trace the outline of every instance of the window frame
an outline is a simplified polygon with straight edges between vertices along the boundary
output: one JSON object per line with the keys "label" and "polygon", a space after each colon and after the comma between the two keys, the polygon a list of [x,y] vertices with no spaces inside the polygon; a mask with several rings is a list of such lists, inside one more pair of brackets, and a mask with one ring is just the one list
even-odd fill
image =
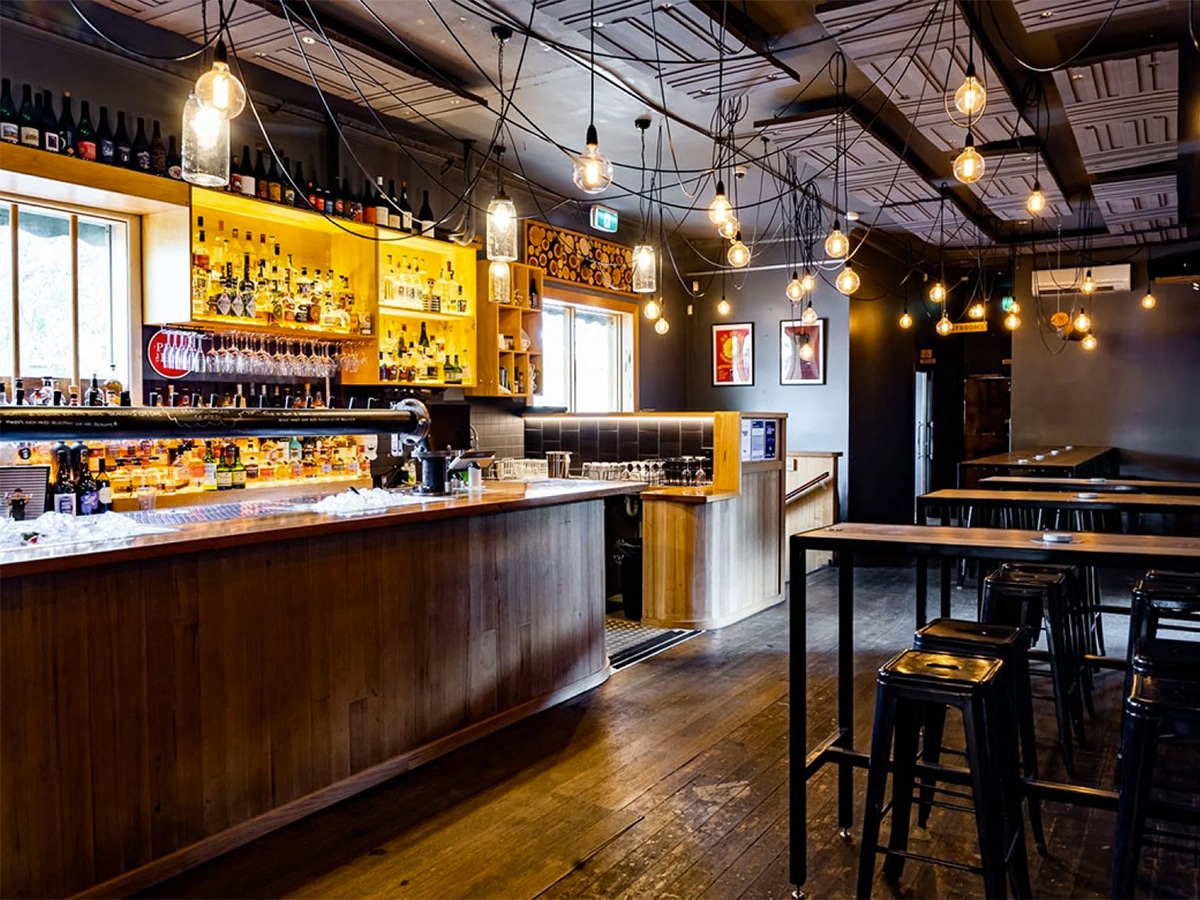
{"label": "window frame", "polygon": [[[566,306],[591,308],[629,316],[629,331],[631,335],[632,353],[631,384],[632,410],[612,410],[611,413],[634,412],[640,410],[640,350],[639,305],[634,301],[568,289],[547,277],[544,290],[543,312],[547,303]],[[575,376],[572,315],[570,364],[568,374],[568,411],[575,412]]]}
{"label": "window frame", "polygon": [[8,359],[0,360],[0,372],[11,372],[12,379],[45,376],[23,375],[21,369],[19,232],[20,224],[20,209],[22,205],[69,216],[69,232],[71,240],[71,271],[72,293],[71,299],[72,335],[71,376],[73,384],[82,384],[80,379],[91,375],[80,371],[79,316],[78,225],[80,217],[125,225],[124,259],[113,256],[113,272],[122,272],[125,282],[128,308],[127,331],[124,336],[129,350],[129,382],[125,387],[134,398],[142,395],[142,216],[135,214],[0,190],[0,202],[9,210],[11,234],[7,251],[10,257],[11,275],[11,300],[6,309],[0,310],[0,326],[7,324],[12,336],[12,350]]}

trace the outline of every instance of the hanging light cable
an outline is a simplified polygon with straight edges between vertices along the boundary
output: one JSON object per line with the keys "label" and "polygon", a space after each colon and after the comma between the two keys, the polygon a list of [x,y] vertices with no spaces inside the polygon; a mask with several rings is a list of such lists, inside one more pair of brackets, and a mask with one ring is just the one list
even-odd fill
{"label": "hanging light cable", "polygon": [[954,102],[956,107],[968,120],[968,126],[978,120],[984,110],[987,100],[986,88],[977,77],[973,55],[974,44],[973,33],[968,25],[969,53],[968,63],[964,80],[955,93]]}
{"label": "hanging light cable", "polygon": [[849,242],[840,229],[839,209],[839,175],[843,186],[845,181],[844,164],[845,145],[844,136],[844,113],[842,107],[842,95],[845,61],[839,50],[834,61],[840,62],[841,68],[835,70],[840,74],[834,78],[837,107],[835,122],[834,175],[833,180],[833,222],[831,231],[827,237],[824,245],[827,258],[840,259],[847,256],[849,249]]}
{"label": "hanging light cable", "polygon": [[594,50],[596,25],[594,17],[594,0],[589,3],[590,69],[590,89],[589,122],[585,139],[585,149],[574,162],[573,181],[578,188],[588,194],[598,194],[606,190],[613,180],[613,167],[611,161],[599,150],[597,130],[594,123],[595,95],[595,54]]}
{"label": "hanging light cable", "polygon": [[[497,189],[487,208],[485,249],[486,257],[494,263],[505,263],[516,261],[518,257],[518,220],[515,205],[504,189],[503,178],[503,155],[506,148],[498,143],[495,148],[497,175]],[[491,32],[497,43],[498,65],[498,87],[501,98],[501,118],[496,127],[496,136],[501,135],[504,124],[504,110],[503,66],[505,45],[512,35],[512,31],[506,26],[496,25]]]}
{"label": "hanging light cable", "polygon": [[939,209],[939,226],[940,230],[939,247],[939,277],[930,288],[928,294],[930,301],[937,303],[944,303],[947,296],[947,288],[945,283],[944,266],[945,238],[945,189],[943,188],[941,195]]}
{"label": "hanging light cable", "polygon": [[[636,293],[653,293],[657,288],[657,266],[655,248],[647,241],[647,219],[643,217],[642,241],[633,248],[632,257],[631,289]],[[645,144],[646,132],[651,124],[650,117],[638,117],[634,122],[640,133],[641,187],[639,198],[645,194],[645,182],[646,160]],[[653,199],[656,172],[651,181],[650,195]],[[651,217],[653,212],[652,198],[649,211]]]}

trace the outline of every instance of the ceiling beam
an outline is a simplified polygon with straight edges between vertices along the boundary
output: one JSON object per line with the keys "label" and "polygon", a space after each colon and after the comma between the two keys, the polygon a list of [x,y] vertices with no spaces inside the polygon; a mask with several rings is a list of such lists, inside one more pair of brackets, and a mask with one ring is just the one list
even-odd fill
{"label": "ceiling beam", "polygon": [[1178,216],[1181,224],[1192,238],[1200,237],[1200,55],[1186,38],[1179,41],[1179,97],[1178,120],[1179,124],[1177,169],[1178,175]]}

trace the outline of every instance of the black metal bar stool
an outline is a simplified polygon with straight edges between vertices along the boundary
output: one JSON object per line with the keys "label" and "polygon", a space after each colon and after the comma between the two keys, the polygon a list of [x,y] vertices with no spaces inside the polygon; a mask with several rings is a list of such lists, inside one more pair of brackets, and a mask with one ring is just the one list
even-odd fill
{"label": "black metal bar stool", "polygon": [[[1200,575],[1151,570],[1135,586],[1132,592],[1127,657],[1128,666],[1125,681],[1125,696],[1129,696],[1132,689],[1135,653],[1147,640],[1156,636],[1160,627],[1187,632],[1200,632]],[[1196,652],[1200,655],[1200,644],[1191,644]]]}
{"label": "black metal bar stool", "polygon": [[[1167,730],[1178,736],[1200,737],[1200,679],[1196,678],[1196,663],[1192,661],[1189,668],[1192,678],[1173,678],[1157,672],[1179,671],[1169,659],[1155,659],[1153,653],[1164,648],[1143,644],[1135,655],[1135,670],[1130,695],[1125,699],[1122,729],[1118,808],[1110,888],[1112,897],[1132,897],[1136,880],[1138,860],[1142,846],[1151,845],[1183,850],[1179,843],[1168,843],[1158,839],[1165,833],[1147,828],[1146,820],[1155,811],[1150,797],[1160,735]],[[1188,650],[1191,660],[1195,659],[1194,650]],[[1178,641],[1163,641],[1170,644],[1184,644]]]}
{"label": "black metal bar stool", "polygon": [[1029,572],[1006,566],[986,578],[980,619],[985,623],[1015,625],[1025,629],[1033,644],[1045,620],[1046,625],[1049,668],[1061,752],[1068,773],[1074,776],[1074,758],[1072,732],[1080,745],[1085,745],[1082,701],[1083,685],[1080,665],[1068,609],[1070,602],[1067,577],[1063,572]]}
{"label": "black metal bar stool", "polygon": [[[1022,768],[1025,778],[1036,779],[1038,775],[1036,735],[1032,705],[1031,679],[1028,662],[1028,634],[1019,626],[992,625],[962,620],[938,618],[915,632],[913,649],[926,652],[954,654],[1000,660],[1005,665],[1002,673],[1007,681],[1011,707],[1017,720]],[[942,707],[927,712],[921,760],[934,766],[939,762],[946,709]],[[1031,831],[1040,854],[1046,854],[1046,844],[1039,801],[1030,795],[1027,800]],[[925,827],[932,805],[932,791],[924,778],[917,824]]]}
{"label": "black metal bar stool", "polygon": [[[870,897],[876,854],[885,853],[884,873],[890,880],[899,881],[907,858],[945,865],[982,874],[987,897],[1007,897],[1007,881],[1016,897],[1031,896],[1021,812],[1017,747],[1014,730],[1005,725],[1011,718],[1008,687],[1002,675],[1004,663],[994,659],[905,650],[879,670],[858,879],[857,897]],[[931,710],[943,711],[951,706],[962,713],[973,807],[954,807],[974,814],[980,844],[981,867],[912,853],[907,850],[921,725]],[[893,770],[890,837],[886,848],[878,845],[889,767]],[[895,760],[888,766],[894,738]]]}

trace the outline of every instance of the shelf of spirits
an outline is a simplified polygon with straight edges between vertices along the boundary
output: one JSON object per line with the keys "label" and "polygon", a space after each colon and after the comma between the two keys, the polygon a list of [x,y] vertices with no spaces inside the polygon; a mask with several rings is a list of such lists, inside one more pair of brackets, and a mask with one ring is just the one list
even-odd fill
{"label": "shelf of spirits", "polygon": [[[517,263],[501,264],[479,261],[477,272],[480,282],[487,285],[487,299],[480,303],[478,319],[479,341],[479,373],[475,393],[480,395],[525,398],[527,402],[540,390],[542,367],[542,321],[543,271],[537,268]],[[496,265],[505,267],[497,278]]]}

